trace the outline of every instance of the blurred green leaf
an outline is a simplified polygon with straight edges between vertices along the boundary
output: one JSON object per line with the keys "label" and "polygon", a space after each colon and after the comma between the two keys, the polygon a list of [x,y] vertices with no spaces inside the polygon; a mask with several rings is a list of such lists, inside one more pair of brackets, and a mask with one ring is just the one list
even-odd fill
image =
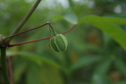
{"label": "blurred green leaf", "polygon": [[100,29],[108,34],[116,41],[126,50],[126,39],[123,38],[126,38],[126,34],[125,31],[122,30],[119,26],[112,24],[101,22],[98,23],[96,22],[90,24],[92,24],[92,25]]}
{"label": "blurred green leaf", "polygon": [[16,63],[19,64],[15,66],[13,74],[15,84],[17,84],[17,83],[21,78],[21,76],[24,72],[27,66],[27,63],[25,62]]}
{"label": "blurred green leaf", "polygon": [[41,75],[42,84],[65,84],[63,80],[63,78],[60,73],[59,69],[58,69],[55,67],[53,67],[47,64],[45,64],[45,65],[41,67],[41,70],[39,74]]}
{"label": "blurred green leaf", "polygon": [[42,84],[42,81],[40,75],[41,77],[40,72],[40,68],[37,66],[32,65],[32,66],[27,67],[29,68],[29,70],[26,76],[26,83],[29,84]]}
{"label": "blurred green leaf", "polygon": [[94,74],[98,74],[103,75],[107,74],[108,71],[110,67],[112,62],[111,57],[110,59],[100,60],[102,61],[95,69]]}
{"label": "blurred green leaf", "polygon": [[54,20],[55,22],[63,19],[63,17],[59,15],[55,15],[53,18],[53,22]]}
{"label": "blurred green leaf", "polygon": [[83,82],[79,82],[76,84],[88,84],[90,83]]}
{"label": "blurred green leaf", "polygon": [[101,57],[99,56],[86,56],[82,58],[81,58],[70,67],[70,71],[73,71],[81,68],[89,65],[96,62],[100,61]]}
{"label": "blurred green leaf", "polygon": [[88,15],[90,16],[86,16],[79,21],[78,24],[86,23],[97,22],[97,23],[102,22],[104,22],[107,23],[105,22],[109,23],[113,23],[122,24],[126,25],[126,19],[113,17],[102,17],[94,15]]}
{"label": "blurred green leaf", "polygon": [[92,84],[111,84],[106,75],[109,69],[112,62],[111,57],[110,59],[100,60],[104,62],[102,62],[96,67],[94,72],[93,75],[92,80]]}
{"label": "blurred green leaf", "polygon": [[34,53],[22,52],[17,52],[17,55],[19,55],[23,56],[27,58],[40,65],[41,65],[42,61],[43,62],[47,63],[55,67],[60,68],[61,68],[60,65],[59,65],[55,62],[52,60],[48,58],[46,58],[40,55]]}
{"label": "blurred green leaf", "polygon": [[62,16],[58,15],[56,15],[53,17],[53,21],[56,21],[63,20],[63,19],[67,21],[72,24],[77,24],[78,20],[76,15],[72,12],[68,11],[70,12],[68,12]]}
{"label": "blurred green leaf", "polygon": [[114,18],[110,18],[110,20],[106,20],[109,18],[105,19],[107,18],[102,18],[101,20],[101,18],[97,16],[91,15],[92,16],[87,16],[83,18],[83,19],[79,21],[79,24],[84,23],[88,23],[100,29],[108,34],[115,40],[126,50],[126,39],[123,38],[126,38],[126,34],[119,26],[112,24],[109,24],[113,22],[114,23],[115,20],[115,23],[126,24],[126,19]]}
{"label": "blurred green leaf", "polygon": [[69,12],[67,13],[63,16],[65,20],[73,24],[76,24],[78,21],[77,17],[73,12]]}
{"label": "blurred green leaf", "polygon": [[126,81],[122,81],[113,83],[111,84],[126,84]]}
{"label": "blurred green leaf", "polygon": [[116,69],[118,69],[120,71],[126,76],[126,65],[124,61],[120,58],[116,58],[115,62],[114,60]]}
{"label": "blurred green leaf", "polygon": [[98,74],[96,74],[93,76],[92,83],[90,84],[111,84],[107,77],[102,75],[102,76]]}

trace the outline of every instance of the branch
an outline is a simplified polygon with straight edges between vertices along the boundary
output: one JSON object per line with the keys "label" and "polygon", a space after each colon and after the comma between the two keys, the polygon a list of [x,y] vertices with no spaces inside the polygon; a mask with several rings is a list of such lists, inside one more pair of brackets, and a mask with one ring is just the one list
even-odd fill
{"label": "branch", "polygon": [[[37,7],[41,0],[37,0],[36,2],[28,13],[24,18],[18,25],[10,35],[10,36],[17,33],[23,26],[32,14]],[[8,45],[9,43],[12,39],[13,37],[7,40]]]}
{"label": "branch", "polygon": [[29,29],[19,33],[9,36],[5,38],[4,37],[4,42],[8,39],[16,36],[30,31],[40,28],[51,23],[48,22],[44,24],[34,28]]}
{"label": "branch", "polygon": [[1,62],[2,72],[4,73],[2,73],[5,81],[6,83],[4,84],[10,84],[9,78],[8,75],[7,63],[6,58],[6,47],[2,47],[1,50]]}
{"label": "branch", "polygon": [[8,61],[9,70],[10,80],[10,84],[13,84],[13,81],[12,70],[11,57],[10,55],[8,58]]}
{"label": "branch", "polygon": [[[45,40],[50,38],[54,36],[49,36],[44,38],[43,38],[31,41],[22,42],[14,44],[11,44],[7,46],[10,47],[21,45],[34,42]],[[75,28],[77,24],[74,24],[71,28],[66,31],[60,34],[65,34],[69,32]]]}

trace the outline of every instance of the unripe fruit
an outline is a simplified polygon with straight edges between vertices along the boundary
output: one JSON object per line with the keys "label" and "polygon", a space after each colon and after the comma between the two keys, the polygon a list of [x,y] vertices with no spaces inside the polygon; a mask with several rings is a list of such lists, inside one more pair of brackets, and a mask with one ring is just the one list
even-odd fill
{"label": "unripe fruit", "polygon": [[56,34],[54,37],[50,38],[50,45],[52,49],[58,52],[65,51],[67,49],[68,43],[66,37],[62,34]]}

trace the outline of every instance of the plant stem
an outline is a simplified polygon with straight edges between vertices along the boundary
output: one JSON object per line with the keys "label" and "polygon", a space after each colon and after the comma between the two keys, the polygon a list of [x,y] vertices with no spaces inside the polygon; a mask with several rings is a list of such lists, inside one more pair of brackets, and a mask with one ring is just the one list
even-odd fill
{"label": "plant stem", "polygon": [[11,57],[10,55],[8,58],[8,61],[9,70],[10,80],[10,84],[13,84],[13,81],[12,70]]}
{"label": "plant stem", "polygon": [[53,36],[55,36],[57,34],[55,30],[51,24],[49,24],[51,32],[52,32]]}
{"label": "plant stem", "polygon": [[1,64],[3,75],[5,82],[5,84],[10,84],[8,73],[7,64],[7,63],[6,59],[7,61],[6,56],[6,47],[2,47],[1,50]]}
{"label": "plant stem", "polygon": [[[10,36],[19,32],[19,31],[29,18],[37,7],[41,0],[37,0],[36,2],[28,13],[19,24],[10,35]],[[7,40],[8,45],[9,43],[13,37],[11,37],[11,38]]]}
{"label": "plant stem", "polygon": [[[13,44],[8,45],[7,47],[11,47],[21,45],[34,42],[45,40],[50,38],[54,36],[49,36],[44,38],[43,38],[31,41],[22,42]],[[66,31],[60,34],[64,34],[69,32],[75,28],[77,24],[74,24],[73,26]]]}
{"label": "plant stem", "polygon": [[49,23],[48,22],[44,24],[37,27],[26,30],[16,34],[9,36],[5,38],[4,37],[4,42],[8,39],[16,36],[30,31],[40,28],[46,25],[51,24]]}

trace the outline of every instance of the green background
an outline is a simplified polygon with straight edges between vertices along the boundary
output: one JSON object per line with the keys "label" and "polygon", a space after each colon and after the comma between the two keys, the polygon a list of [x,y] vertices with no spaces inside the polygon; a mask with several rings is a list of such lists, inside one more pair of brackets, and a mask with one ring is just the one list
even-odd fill
{"label": "green background", "polygon": [[[126,56],[126,36],[125,32],[126,24],[126,0],[42,0],[38,7],[20,31],[36,27],[48,22],[52,23],[57,33],[61,33],[65,31],[70,28],[73,24],[77,23],[78,25],[71,31],[65,35],[68,41],[68,47],[66,51],[62,52],[56,52],[51,49],[49,45],[49,39],[41,41],[8,48],[7,55],[9,57],[11,57],[12,62],[13,78],[14,84],[126,84],[126,62],[125,64]],[[0,34],[4,35],[5,37],[9,35],[27,13],[35,2],[37,0],[0,0]],[[31,31],[15,37],[11,42],[11,44],[43,38],[51,35],[48,25],[39,29]],[[4,83],[3,77],[0,71],[0,84]]]}

